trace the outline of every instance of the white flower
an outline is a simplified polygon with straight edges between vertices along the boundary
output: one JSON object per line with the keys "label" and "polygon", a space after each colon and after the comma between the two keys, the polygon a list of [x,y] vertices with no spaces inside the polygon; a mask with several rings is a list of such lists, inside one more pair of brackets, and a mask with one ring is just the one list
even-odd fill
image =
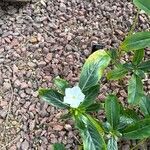
{"label": "white flower", "polygon": [[85,97],[85,96],[82,92],[80,88],[77,86],[76,86],[72,88],[66,88],[65,90],[64,103],[66,103],[70,105],[71,107],[76,108],[80,105],[81,101],[82,103],[83,101]]}

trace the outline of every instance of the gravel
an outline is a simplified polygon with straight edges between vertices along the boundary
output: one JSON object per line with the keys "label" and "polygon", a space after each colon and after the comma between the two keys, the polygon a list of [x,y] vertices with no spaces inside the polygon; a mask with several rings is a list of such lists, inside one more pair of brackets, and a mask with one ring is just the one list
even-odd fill
{"label": "gravel", "polygon": [[[2,147],[7,143],[8,144],[7,148],[11,150],[12,149],[34,150],[35,149],[51,149],[51,144],[57,142],[63,142],[69,150],[76,150],[79,144],[77,139],[80,139],[72,123],[68,122],[64,123],[59,120],[60,116],[63,112],[60,110],[50,106],[39,100],[37,93],[38,87],[53,87],[52,79],[58,75],[68,80],[72,85],[78,82],[80,69],[83,64],[85,59],[91,54],[91,44],[99,43],[105,48],[117,47],[126,34],[129,30],[136,11],[132,4],[127,0],[114,0],[88,0],[84,1],[74,0],[46,0],[41,3],[40,1],[33,0],[29,3],[20,5],[21,3],[10,4],[6,2],[0,2],[0,85],[0,121],[3,127],[6,127],[6,133],[1,133],[2,140],[0,140]],[[107,83],[101,86],[101,91],[99,96],[99,100],[103,101],[107,92],[115,90],[119,96],[124,96],[119,100],[125,100],[126,92],[118,83]],[[138,29],[149,29],[148,18],[144,15],[140,15]],[[145,85],[146,90],[150,90],[150,83],[145,81]],[[16,121],[18,125],[12,127],[12,121]],[[150,51],[148,48],[146,56],[150,58]],[[127,149],[129,144],[125,144],[123,149]],[[99,116],[101,119],[104,115],[100,112]]]}

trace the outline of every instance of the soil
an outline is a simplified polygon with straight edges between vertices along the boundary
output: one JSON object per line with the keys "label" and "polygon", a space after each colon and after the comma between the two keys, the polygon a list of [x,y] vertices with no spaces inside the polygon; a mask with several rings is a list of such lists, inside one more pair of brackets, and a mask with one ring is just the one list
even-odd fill
{"label": "soil", "polygon": [[[60,121],[60,117],[64,112],[51,106],[50,106],[39,99],[37,91],[39,87],[53,87],[53,77],[60,76],[66,79],[73,85],[78,82],[81,68],[85,60],[92,53],[91,45],[98,43],[105,48],[117,48],[119,44],[123,39],[129,30],[133,22],[134,17],[136,14],[136,9],[129,0],[88,0],[84,1],[78,0],[33,0],[28,4],[0,2],[0,138],[0,150],[51,150],[51,144],[58,142],[64,143],[68,150],[77,150],[77,147],[80,143],[80,139],[77,131],[74,127],[72,121],[68,121],[64,122]],[[126,103],[127,91],[116,82],[109,82],[101,85],[100,93],[98,99],[99,100],[103,101],[107,93],[114,91],[118,94],[122,103]],[[149,18],[142,14],[139,17],[139,21],[136,30],[148,30],[150,27]],[[131,145],[135,145],[136,141],[131,142],[124,142],[119,149],[124,150],[129,150]],[[145,90],[150,92],[150,81],[148,76],[145,82]],[[150,59],[150,49],[147,49],[145,59]],[[104,114],[100,112],[98,117],[102,118]],[[123,58],[128,60],[128,57]]]}

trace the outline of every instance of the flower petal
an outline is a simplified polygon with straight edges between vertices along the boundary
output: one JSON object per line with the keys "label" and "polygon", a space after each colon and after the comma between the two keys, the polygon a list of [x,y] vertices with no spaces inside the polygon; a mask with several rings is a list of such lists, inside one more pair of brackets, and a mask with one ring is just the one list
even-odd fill
{"label": "flower petal", "polygon": [[84,100],[85,96],[82,92],[80,88],[77,86],[76,86],[72,88],[66,88],[65,93],[64,99],[64,103],[70,104],[71,107],[76,108],[80,105],[80,103]]}

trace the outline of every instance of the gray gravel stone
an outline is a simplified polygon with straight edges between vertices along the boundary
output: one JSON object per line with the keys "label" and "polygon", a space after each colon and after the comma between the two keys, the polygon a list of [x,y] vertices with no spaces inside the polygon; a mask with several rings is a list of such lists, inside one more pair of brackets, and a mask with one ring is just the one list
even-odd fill
{"label": "gray gravel stone", "polygon": [[29,142],[26,140],[24,140],[21,145],[21,148],[24,150],[28,150],[29,148]]}
{"label": "gray gravel stone", "polygon": [[9,90],[11,87],[11,83],[7,82],[4,82],[3,86],[5,91]]}
{"label": "gray gravel stone", "polygon": [[4,23],[2,19],[0,19],[0,25],[1,27]]}
{"label": "gray gravel stone", "polygon": [[60,3],[60,9],[59,7],[60,11],[65,12],[66,10],[66,5],[64,3]]}
{"label": "gray gravel stone", "polygon": [[4,34],[3,33],[2,29],[0,29],[0,35]]}

